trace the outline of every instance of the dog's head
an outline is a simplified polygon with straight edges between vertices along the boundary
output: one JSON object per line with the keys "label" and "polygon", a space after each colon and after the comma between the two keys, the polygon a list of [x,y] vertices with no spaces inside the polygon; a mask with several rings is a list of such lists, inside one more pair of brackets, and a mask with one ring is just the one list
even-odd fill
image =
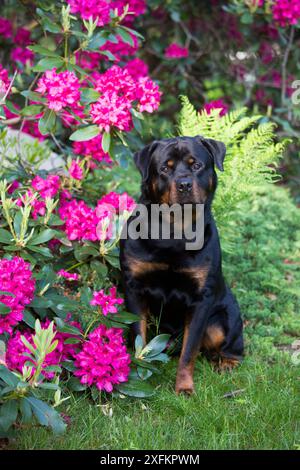
{"label": "dog's head", "polygon": [[226,151],[225,145],[221,142],[214,140],[205,138],[201,136],[195,137],[180,137],[155,141],[151,144],[147,145],[144,149],[136,153],[134,157],[135,162],[142,175],[142,192],[145,199],[149,200],[153,203],[179,204],[204,203],[211,200],[216,188],[217,178],[215,170],[215,165],[219,170],[223,171],[223,163]]}

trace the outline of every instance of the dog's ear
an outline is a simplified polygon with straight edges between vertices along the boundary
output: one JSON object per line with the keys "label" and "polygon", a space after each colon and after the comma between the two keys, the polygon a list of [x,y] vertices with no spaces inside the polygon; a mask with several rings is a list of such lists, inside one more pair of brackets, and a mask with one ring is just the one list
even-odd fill
{"label": "dog's ear", "polygon": [[153,152],[157,146],[159,142],[155,141],[154,142],[150,144],[145,147],[140,151],[136,152],[134,155],[134,161],[142,176],[143,181],[147,181],[149,174],[149,170],[151,158]]}
{"label": "dog's ear", "polygon": [[226,147],[224,143],[213,139],[205,138],[202,136],[197,136],[201,143],[208,151],[213,158],[215,164],[220,171],[224,171],[223,164],[226,152]]}

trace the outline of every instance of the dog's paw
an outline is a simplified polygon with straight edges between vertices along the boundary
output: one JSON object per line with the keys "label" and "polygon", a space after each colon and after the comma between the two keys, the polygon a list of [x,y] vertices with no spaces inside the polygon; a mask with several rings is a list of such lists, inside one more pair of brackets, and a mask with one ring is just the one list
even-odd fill
{"label": "dog's paw", "polygon": [[180,374],[177,378],[176,380],[175,391],[177,395],[182,394],[184,394],[188,396],[192,395],[195,391],[194,388],[194,384],[193,379],[190,375],[186,374]]}
{"label": "dog's paw", "polygon": [[214,368],[217,372],[221,373],[226,372],[232,372],[233,369],[240,365],[240,361],[234,358],[220,357],[219,360],[214,362]]}

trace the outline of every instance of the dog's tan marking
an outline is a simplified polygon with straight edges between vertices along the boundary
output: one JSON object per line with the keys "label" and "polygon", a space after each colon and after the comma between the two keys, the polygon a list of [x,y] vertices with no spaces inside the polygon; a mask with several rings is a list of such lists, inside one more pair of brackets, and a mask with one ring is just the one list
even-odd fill
{"label": "dog's tan marking", "polygon": [[202,348],[207,350],[212,351],[212,350],[218,352],[225,339],[225,335],[224,330],[220,327],[222,326],[214,325],[210,325],[206,330],[205,334],[203,338],[201,346]]}
{"label": "dog's tan marking", "polygon": [[167,165],[169,168],[173,168],[174,166],[174,161],[173,160],[169,160],[167,161]]}
{"label": "dog's tan marking", "polygon": [[192,190],[193,200],[198,203],[205,203],[206,199],[207,199],[207,195],[206,191],[202,188],[198,186],[197,182],[194,180],[193,179]]}
{"label": "dog's tan marking", "polygon": [[188,160],[188,162],[191,166],[195,161],[196,160],[192,157],[191,156]]}
{"label": "dog's tan marking", "polygon": [[147,324],[149,313],[149,312],[147,309],[141,313],[141,316],[139,324],[141,337],[142,337],[143,345],[144,347],[147,343]]}
{"label": "dog's tan marking", "polygon": [[199,289],[203,289],[206,283],[207,278],[209,271],[210,266],[208,263],[207,265],[194,267],[187,267],[179,268],[177,271],[190,277],[197,285]]}
{"label": "dog's tan marking", "polygon": [[185,393],[189,395],[194,394],[194,384],[193,377],[196,359],[198,354],[197,350],[194,355],[193,353],[192,357],[188,363],[184,363],[184,357],[188,338],[190,325],[189,322],[186,322],[184,330],[183,342],[177,370],[175,389],[176,394]]}
{"label": "dog's tan marking", "polygon": [[221,356],[218,361],[215,362],[215,368],[218,372],[222,373],[223,372],[230,372],[236,367],[240,365],[240,361],[238,359],[232,358],[223,357]]}
{"label": "dog's tan marking", "polygon": [[150,272],[160,270],[167,270],[169,266],[165,263],[153,262],[149,262],[137,259],[131,257],[131,258],[128,259],[128,265],[131,272],[133,276],[138,277]]}

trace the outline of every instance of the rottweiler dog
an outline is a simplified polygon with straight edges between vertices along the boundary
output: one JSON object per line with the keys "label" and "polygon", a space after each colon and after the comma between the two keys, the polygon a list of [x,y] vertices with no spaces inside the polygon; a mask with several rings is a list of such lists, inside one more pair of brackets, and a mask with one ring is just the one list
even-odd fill
{"label": "rottweiler dog", "polygon": [[[127,309],[140,317],[134,327],[135,333],[140,335],[146,345],[147,324],[150,316],[158,317],[161,331],[169,332],[173,335],[183,334],[182,346],[178,366],[175,389],[176,393],[194,393],[193,375],[196,357],[201,350],[219,371],[230,370],[241,362],[243,355],[243,326],[238,303],[223,278],[219,236],[211,210],[211,206],[217,183],[216,167],[222,172],[226,149],[224,143],[197,135],[197,137],[179,137],[155,141],[134,155],[134,160],[142,176],[141,197],[139,202],[145,206],[150,215],[151,205],[158,204],[192,204],[192,208],[199,204],[203,204],[203,246],[196,250],[187,249],[184,237],[180,239],[170,238],[166,240],[160,237],[156,239],[131,237],[127,233],[127,238],[121,241],[120,261]],[[135,212],[128,221],[132,221],[139,215]]]}

